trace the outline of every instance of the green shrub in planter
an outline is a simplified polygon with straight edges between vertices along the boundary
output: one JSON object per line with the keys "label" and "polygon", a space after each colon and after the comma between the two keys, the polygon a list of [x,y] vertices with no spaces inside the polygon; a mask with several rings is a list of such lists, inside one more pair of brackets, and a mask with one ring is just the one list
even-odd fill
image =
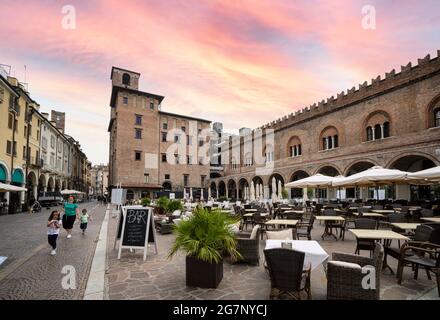
{"label": "green shrub in planter", "polygon": [[179,251],[185,252],[187,256],[186,263],[186,273],[187,285],[196,287],[213,288],[217,287],[223,276],[223,256],[228,254],[234,261],[242,257],[237,250],[237,242],[231,226],[239,220],[217,210],[213,210],[210,212],[206,209],[200,208],[196,208],[193,215],[187,220],[180,221],[175,227],[176,238],[169,252],[169,258],[173,256]]}
{"label": "green shrub in planter", "polygon": [[173,201],[169,201],[167,205],[167,212],[171,213],[175,211],[176,210],[182,210],[184,209],[182,204],[180,200],[171,200]]}
{"label": "green shrub in planter", "polygon": [[151,203],[151,199],[147,197],[146,197],[142,199],[141,202],[142,206],[149,206]]}

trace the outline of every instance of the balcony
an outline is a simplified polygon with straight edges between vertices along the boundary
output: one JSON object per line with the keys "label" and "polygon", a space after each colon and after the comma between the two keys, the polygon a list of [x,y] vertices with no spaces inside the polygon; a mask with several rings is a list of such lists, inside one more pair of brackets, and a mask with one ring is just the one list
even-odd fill
{"label": "balcony", "polygon": [[44,162],[43,159],[35,157],[30,157],[28,163],[29,167],[40,168],[42,168],[44,166]]}

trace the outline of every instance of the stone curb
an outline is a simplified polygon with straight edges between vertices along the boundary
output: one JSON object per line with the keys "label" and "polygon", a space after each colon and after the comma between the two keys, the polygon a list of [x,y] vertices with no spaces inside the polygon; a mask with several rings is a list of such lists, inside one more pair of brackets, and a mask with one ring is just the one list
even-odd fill
{"label": "stone curb", "polygon": [[102,225],[99,234],[98,239],[87,284],[83,299],[84,300],[103,300],[105,291],[105,282],[106,262],[107,240],[108,223],[109,219],[110,205],[108,205]]}

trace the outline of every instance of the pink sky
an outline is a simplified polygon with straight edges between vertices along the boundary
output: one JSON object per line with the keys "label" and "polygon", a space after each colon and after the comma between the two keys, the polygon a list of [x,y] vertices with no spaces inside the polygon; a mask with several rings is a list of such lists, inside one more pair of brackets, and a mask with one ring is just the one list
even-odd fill
{"label": "pink sky", "polygon": [[[27,65],[27,80],[32,97],[41,104],[43,111],[54,109],[67,112],[67,132],[79,140],[90,160],[96,163],[108,161],[108,136],[107,131],[111,85],[109,77],[112,65],[141,72],[140,90],[164,95],[163,110],[201,117],[214,121],[223,122],[226,130],[233,132],[242,127],[256,127],[343,91],[395,68],[398,72],[401,66],[430,54],[435,57],[440,46],[440,7],[437,1],[313,1],[240,0],[228,1],[203,0],[133,1],[99,0],[93,1],[58,1],[2,0],[0,15],[0,63],[12,66],[12,73],[24,82],[24,65]],[[377,13],[375,30],[363,30],[361,8],[366,4],[373,5]],[[62,29],[62,6],[72,4],[76,10],[76,30]]]}

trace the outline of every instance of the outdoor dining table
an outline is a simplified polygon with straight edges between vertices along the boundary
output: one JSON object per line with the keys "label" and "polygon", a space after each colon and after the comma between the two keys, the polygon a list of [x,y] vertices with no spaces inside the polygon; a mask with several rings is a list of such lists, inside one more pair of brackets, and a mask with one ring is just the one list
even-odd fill
{"label": "outdoor dining table", "polygon": [[391,214],[395,212],[394,210],[378,209],[376,210],[371,210],[372,213],[385,214]]}
{"label": "outdoor dining table", "polygon": [[[385,215],[379,213],[367,212],[368,213],[364,213],[363,212],[362,217],[367,218],[375,218],[379,219],[381,218],[385,218]],[[357,212],[353,212],[353,215],[358,216],[359,216],[359,213]]]}
{"label": "outdoor dining table", "polygon": [[[353,233],[357,239],[370,240],[384,240],[384,246],[387,247],[391,244],[391,240],[402,240],[407,241],[411,239],[406,236],[396,232],[389,230],[365,229],[349,229],[349,231]],[[384,255],[383,269],[388,268],[393,275],[394,273],[391,267],[387,263],[386,259],[387,255]]]}
{"label": "outdoor dining table", "polygon": [[417,229],[418,226],[422,224],[419,223],[391,223],[392,226],[402,230],[409,230],[411,231]]}
{"label": "outdoor dining table", "polygon": [[[244,217],[252,217],[256,212],[254,213],[247,213],[242,216]],[[264,217],[268,216],[270,214],[268,213],[260,213],[261,216]]]}
{"label": "outdoor dining table", "polygon": [[288,243],[292,244],[292,249],[305,253],[304,267],[307,267],[310,263],[312,271],[313,270],[320,265],[323,264],[325,269],[329,256],[325,250],[321,247],[317,241],[307,240],[266,240],[266,245],[265,249],[281,248],[283,243]]}
{"label": "outdoor dining table", "polygon": [[323,233],[321,237],[324,241],[325,236],[333,236],[337,241],[337,237],[333,232],[333,227],[332,229],[329,225],[329,222],[341,222],[345,221],[345,218],[341,216],[316,216],[315,219],[319,221],[324,221],[325,223],[325,228]]}
{"label": "outdoor dining table", "polygon": [[292,226],[296,226],[299,221],[300,220],[286,219],[272,219],[274,220],[270,220],[264,223],[267,225],[281,225]]}
{"label": "outdoor dining table", "polygon": [[245,212],[256,212],[259,210],[257,209],[245,209]]}
{"label": "outdoor dining table", "polygon": [[425,221],[437,223],[440,223],[440,217],[422,217],[421,219]]}

